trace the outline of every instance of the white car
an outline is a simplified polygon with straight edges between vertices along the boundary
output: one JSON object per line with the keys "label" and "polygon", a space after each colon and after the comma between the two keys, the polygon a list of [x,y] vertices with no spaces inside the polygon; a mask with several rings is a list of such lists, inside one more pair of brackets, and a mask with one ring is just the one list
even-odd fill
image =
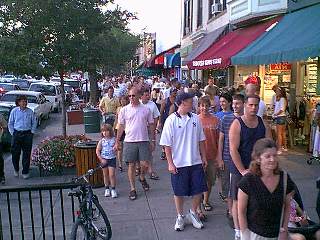
{"label": "white car", "polygon": [[60,83],[56,82],[46,82],[40,81],[42,82],[35,82],[31,83],[30,88],[29,86],[29,91],[34,91],[43,93],[43,94],[52,104],[52,110],[56,112],[60,112],[59,111],[62,107],[63,102],[62,101],[62,96],[61,92]]}
{"label": "white car", "polygon": [[48,119],[52,108],[52,103],[47,100],[43,94],[39,92],[29,91],[11,91],[5,94],[4,94],[0,100],[0,106],[15,106],[15,102],[17,97],[21,95],[25,95],[27,97],[28,101],[28,107],[33,110],[37,118],[38,123],[38,127],[40,125],[42,120],[44,119]]}
{"label": "white car", "polygon": [[11,81],[16,79],[17,78],[13,75],[5,75],[1,77],[0,80],[2,82],[9,82],[7,83],[11,82]]}

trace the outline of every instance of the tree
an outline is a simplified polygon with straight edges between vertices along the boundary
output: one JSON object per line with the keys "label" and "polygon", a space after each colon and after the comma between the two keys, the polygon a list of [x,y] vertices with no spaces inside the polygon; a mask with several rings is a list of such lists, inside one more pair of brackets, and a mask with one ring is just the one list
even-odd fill
{"label": "tree", "polygon": [[[91,73],[90,83],[92,92],[96,93],[96,72],[97,68],[120,65],[132,58],[139,42],[137,37],[129,33],[127,27],[129,20],[134,19],[134,15],[117,7],[113,10],[102,11],[103,7],[106,9],[113,4],[113,0],[31,0],[2,0],[0,4],[0,68],[17,73],[39,74],[48,76],[57,71],[60,76],[63,99],[64,99],[64,84],[63,77],[65,72],[80,69]],[[66,116],[65,103],[62,107],[63,120],[62,125],[63,135],[66,136]],[[90,99],[94,103],[95,95]]]}

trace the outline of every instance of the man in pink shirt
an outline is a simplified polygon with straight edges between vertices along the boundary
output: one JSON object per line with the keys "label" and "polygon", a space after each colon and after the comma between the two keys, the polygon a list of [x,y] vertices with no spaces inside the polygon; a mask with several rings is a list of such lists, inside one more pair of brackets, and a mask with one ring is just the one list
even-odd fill
{"label": "man in pink shirt", "polygon": [[155,147],[155,137],[154,120],[151,111],[139,101],[140,95],[139,91],[135,88],[132,88],[129,93],[130,104],[122,108],[119,113],[118,120],[119,125],[115,147],[118,148],[121,136],[125,130],[126,134],[123,145],[123,159],[128,165],[128,176],[131,189],[129,195],[129,200],[135,200],[137,196],[135,185],[135,166],[139,161],[141,166],[140,181],[145,191],[149,190],[149,186],[145,178],[144,174],[148,168],[149,162],[151,158],[151,153]]}

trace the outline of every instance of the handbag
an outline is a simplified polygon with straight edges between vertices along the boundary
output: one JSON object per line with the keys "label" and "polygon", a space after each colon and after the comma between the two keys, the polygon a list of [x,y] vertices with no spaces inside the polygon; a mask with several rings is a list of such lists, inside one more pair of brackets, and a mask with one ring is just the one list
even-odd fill
{"label": "handbag", "polygon": [[289,125],[294,124],[294,123],[289,112],[288,111],[287,109],[285,113],[286,113],[286,121]]}
{"label": "handbag", "polygon": [[[283,202],[281,215],[280,222],[279,227],[280,225],[279,232],[278,236],[280,237],[280,229],[285,226],[283,226],[285,206],[286,197],[287,183],[288,175],[287,177],[287,172],[285,171],[283,171]],[[290,239],[289,236],[287,238],[288,240]]]}

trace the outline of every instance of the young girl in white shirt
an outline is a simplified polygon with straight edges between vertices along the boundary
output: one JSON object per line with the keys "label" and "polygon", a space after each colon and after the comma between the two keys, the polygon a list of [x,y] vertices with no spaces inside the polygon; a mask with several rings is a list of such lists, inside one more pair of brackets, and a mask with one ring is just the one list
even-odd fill
{"label": "young girl in white shirt", "polygon": [[103,124],[101,127],[101,133],[102,137],[97,146],[96,151],[97,156],[102,165],[105,166],[103,169],[104,182],[105,186],[105,197],[110,197],[115,198],[117,197],[117,193],[115,189],[116,183],[115,171],[116,167],[116,157],[115,140],[113,128],[110,124]]}

